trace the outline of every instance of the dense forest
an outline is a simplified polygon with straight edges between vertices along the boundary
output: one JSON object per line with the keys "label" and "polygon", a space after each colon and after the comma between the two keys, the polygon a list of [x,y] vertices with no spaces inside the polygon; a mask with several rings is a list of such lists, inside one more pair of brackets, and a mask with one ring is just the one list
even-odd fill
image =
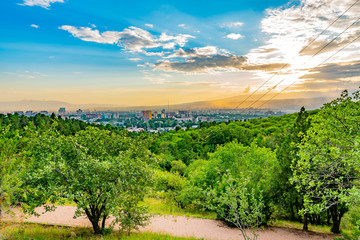
{"label": "dense forest", "polygon": [[329,225],[334,233],[340,233],[343,218],[352,226],[352,236],[355,240],[360,234],[360,195],[359,188],[360,166],[360,114],[359,91],[350,96],[345,90],[338,99],[326,104],[319,110],[307,111],[303,108],[297,113],[282,116],[223,123],[203,122],[198,128],[160,133],[132,133],[109,126],[90,125],[81,121],[38,115],[30,118],[18,115],[0,115],[0,208],[5,210],[12,205],[20,205],[26,212],[35,214],[34,208],[46,204],[48,212],[53,209],[52,204],[60,205],[70,201],[75,203],[78,209],[76,216],[87,215],[96,234],[104,233],[106,220],[112,215],[122,230],[128,232],[144,224],[147,220],[146,207],[141,203],[145,196],[160,199],[185,209],[196,209],[215,212],[220,219],[241,230],[265,225],[272,219],[285,219],[302,223],[304,231],[308,229],[308,224]]}

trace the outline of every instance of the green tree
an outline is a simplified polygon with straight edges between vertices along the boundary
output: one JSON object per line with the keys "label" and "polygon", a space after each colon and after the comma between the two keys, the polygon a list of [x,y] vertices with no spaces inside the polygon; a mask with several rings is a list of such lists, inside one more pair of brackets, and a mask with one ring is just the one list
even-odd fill
{"label": "green tree", "polygon": [[[310,126],[309,113],[305,111],[305,107],[302,107],[293,126],[285,137],[282,143],[278,148],[276,152],[278,163],[278,170],[277,174],[275,178],[276,184],[274,184],[274,196],[273,198],[275,203],[279,204],[284,211],[289,216],[290,220],[300,220],[300,216],[298,214],[299,210],[302,209],[303,203],[302,198],[304,197],[296,190],[295,185],[290,183],[290,179],[293,175],[293,171],[291,166],[296,164],[299,158],[298,155],[299,149],[298,145],[304,137],[306,133]],[[303,220],[303,229],[308,230],[307,218],[307,214],[304,214]]]}
{"label": "green tree", "polygon": [[214,198],[212,207],[224,220],[233,224],[240,230],[244,240],[257,239],[256,229],[263,223],[265,217],[264,212],[264,205],[261,192],[260,193],[256,193],[254,188],[249,187],[249,179],[244,178],[240,179],[233,178],[230,174],[226,174],[223,179],[221,185],[223,185],[223,190],[220,195],[219,192],[210,192],[210,196]]}
{"label": "green tree", "polygon": [[20,135],[19,130],[11,130],[11,126],[2,127],[0,124],[0,219],[1,217],[2,209],[11,205],[16,200],[14,193],[20,190],[21,181],[20,179],[25,169],[26,161],[26,139],[28,139],[26,135],[22,136]]}
{"label": "green tree", "polygon": [[[116,218],[116,222],[131,218],[128,211],[137,211],[136,220],[141,214],[137,208],[138,202],[142,200],[151,181],[148,164],[149,158],[149,152],[141,143],[135,142],[126,136],[105,130],[91,127],[68,136],[61,135],[52,129],[45,132],[39,133],[32,146],[33,166],[28,170],[23,183],[29,189],[25,200],[28,204],[23,204],[26,210],[31,213],[35,213],[34,208],[42,205],[47,202],[53,204],[62,204],[65,200],[76,202],[77,208],[74,218],[85,214],[92,224],[95,234],[100,234],[104,230],[106,221],[111,214]],[[128,225],[133,228],[142,221]],[[46,212],[55,208],[47,206]],[[124,218],[123,215],[129,216]]]}
{"label": "green tree", "polygon": [[299,147],[299,154],[300,158],[295,167],[292,181],[296,183],[298,189],[304,191],[304,208],[303,212],[318,213],[329,210],[333,223],[331,231],[338,233],[340,229],[340,222],[342,217],[346,211],[346,204],[351,203],[358,192],[358,182],[356,181],[360,175],[360,116],[359,91],[355,92],[353,97],[349,96],[348,92],[344,91],[339,98],[329,103],[324,105],[319,113],[312,117],[312,126],[307,133]]}

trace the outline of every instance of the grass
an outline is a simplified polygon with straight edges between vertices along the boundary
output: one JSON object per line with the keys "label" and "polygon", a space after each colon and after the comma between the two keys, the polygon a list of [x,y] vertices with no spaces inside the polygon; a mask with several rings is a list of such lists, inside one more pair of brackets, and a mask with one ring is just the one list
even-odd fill
{"label": "grass", "polygon": [[162,215],[166,215],[181,216],[198,218],[209,219],[216,219],[216,213],[203,211],[196,209],[189,209],[187,208],[183,209],[177,206],[167,203],[163,200],[161,199],[149,198],[145,198],[143,205],[147,206],[151,214]]}
{"label": "grass", "polygon": [[196,240],[196,238],[192,238],[176,237],[164,234],[160,234],[148,232],[140,233],[134,233],[129,236],[123,234],[118,232],[114,232],[108,235],[102,236],[95,236],[92,232],[90,228],[69,227],[65,226],[56,226],[44,224],[26,223],[17,223],[8,222],[4,223],[0,223],[0,239],[15,240],[48,240],[52,239],[57,240],[63,239],[92,240],[102,239],[103,240],[114,240],[116,239],[133,240]]}
{"label": "grass", "polygon": [[[268,223],[269,227],[270,226],[288,228],[298,229],[302,230],[303,224],[298,222],[289,221],[283,220],[273,220]],[[319,225],[313,225],[309,223],[308,227],[309,231],[311,231],[321,233],[332,234],[332,233],[329,226]]]}

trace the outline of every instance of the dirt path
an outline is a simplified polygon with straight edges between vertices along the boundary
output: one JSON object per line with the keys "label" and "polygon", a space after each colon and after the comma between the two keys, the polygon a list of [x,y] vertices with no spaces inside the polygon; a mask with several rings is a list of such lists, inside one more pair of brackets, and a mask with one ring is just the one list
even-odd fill
{"label": "dirt path", "polygon": [[[175,236],[190,236],[200,238],[215,240],[230,240],[241,239],[239,230],[225,226],[221,221],[195,218],[190,218],[174,216],[155,216],[151,219],[151,223],[146,227],[141,229],[141,231],[148,231],[160,233],[166,233]],[[31,216],[26,218],[20,211],[15,210],[15,217],[5,217],[6,220],[10,220],[40,223],[44,223],[56,225],[78,226],[85,227],[91,227],[89,220],[85,217],[80,217],[76,219],[72,219],[76,208],[67,206],[58,206],[55,212],[50,212],[43,214],[39,217]],[[308,233],[294,229],[279,228],[275,227],[271,227],[264,230],[257,231],[259,235],[259,240],[303,240],[307,239],[320,240],[330,240],[337,236],[335,235],[328,234]],[[42,209],[38,208],[36,212],[41,213]]]}

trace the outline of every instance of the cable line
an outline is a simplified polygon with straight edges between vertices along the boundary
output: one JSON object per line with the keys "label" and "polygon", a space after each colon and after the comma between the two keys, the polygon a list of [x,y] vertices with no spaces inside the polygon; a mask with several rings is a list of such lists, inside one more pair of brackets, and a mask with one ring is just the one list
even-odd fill
{"label": "cable line", "polygon": [[[344,49],[351,44],[360,38],[360,36],[358,36],[358,37],[354,39],[350,42],[348,43],[343,47],[333,54],[321,63],[315,67],[310,70],[309,72],[311,72],[313,71],[323,64],[329,60]],[[279,95],[294,84],[300,79],[304,78],[305,74],[303,76],[298,79],[297,79],[292,83],[272,97],[263,103],[259,106],[254,109],[258,109],[273,99]]]}
{"label": "cable line", "polygon": [[[304,47],[298,54],[299,55],[303,52],[317,39],[325,32],[336,22],[349,11],[352,7],[356,5],[360,0],[357,0],[340,15],[329,25],[319,34]],[[275,73],[260,86],[234,108],[236,109],[240,106],[247,100],[252,96],[261,88],[274,77],[282,70],[290,64],[288,63],[286,63]],[[294,59],[295,57],[291,58]]]}
{"label": "cable line", "polygon": [[[309,61],[321,52],[332,43],[340,36],[346,32],[349,29],[356,24],[357,24],[360,19],[359,17],[358,19],[351,24],[335,37],[329,42],[326,44],[310,57],[307,61]],[[285,78],[282,80],[273,87],[271,88],[264,94],[254,102],[248,107],[241,112],[245,111],[250,108],[256,103],[268,94],[280,84],[286,80],[288,78]],[[290,76],[294,74],[295,73],[291,73]]]}

